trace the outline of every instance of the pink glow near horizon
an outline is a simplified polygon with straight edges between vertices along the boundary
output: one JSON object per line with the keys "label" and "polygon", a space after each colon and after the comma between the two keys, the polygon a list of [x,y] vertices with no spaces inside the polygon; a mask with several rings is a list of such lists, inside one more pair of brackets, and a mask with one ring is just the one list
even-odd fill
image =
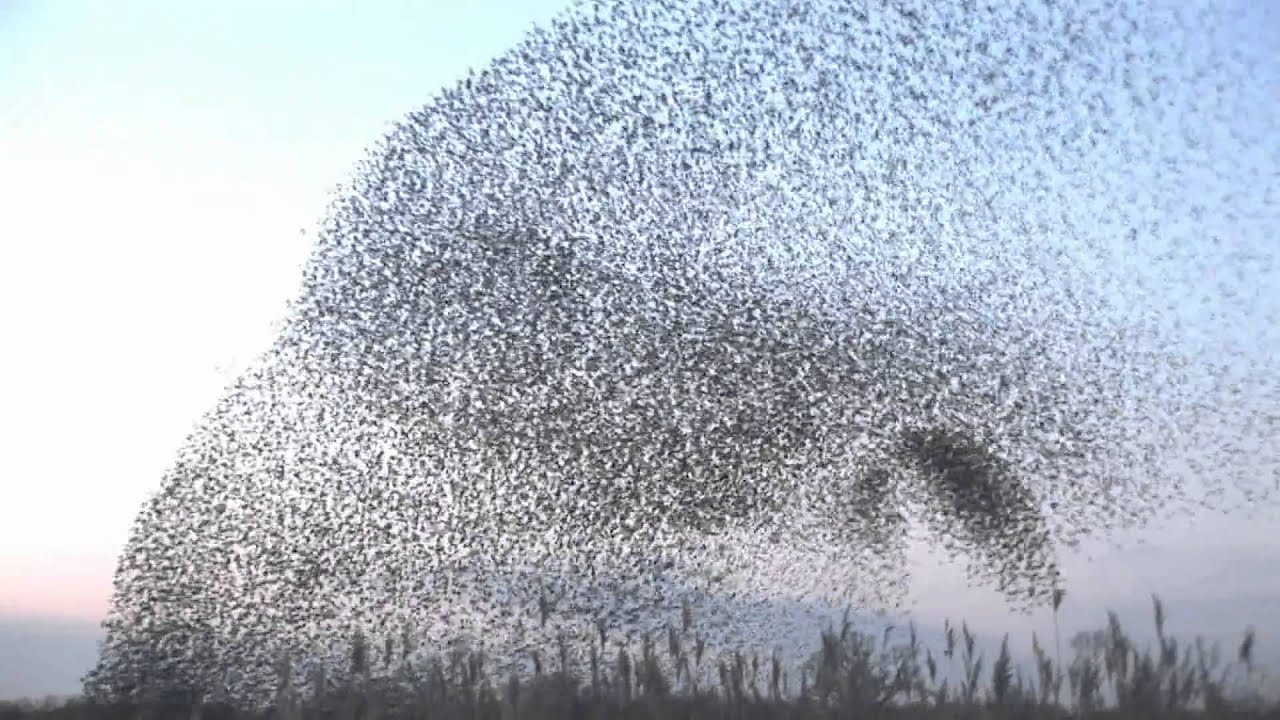
{"label": "pink glow near horizon", "polygon": [[13,556],[0,555],[0,616],[27,618],[51,618],[99,621],[106,612],[111,591],[111,578],[115,560],[113,552],[103,551],[92,553],[36,553]]}

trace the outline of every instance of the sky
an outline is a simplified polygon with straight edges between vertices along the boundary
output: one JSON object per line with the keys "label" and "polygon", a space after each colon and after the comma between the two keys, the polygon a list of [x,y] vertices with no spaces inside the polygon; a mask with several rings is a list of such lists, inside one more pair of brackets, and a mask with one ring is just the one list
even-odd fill
{"label": "sky", "polygon": [[[297,284],[327,194],[389,123],[515,42],[532,23],[549,17],[564,4],[557,0],[494,0],[355,3],[290,1],[197,3],[0,0],[0,462],[0,648],[0,698],[73,692],[91,661],[116,557],[141,501],[158,482],[183,439],[238,371],[265,349]],[[1167,600],[1173,627],[1228,638],[1251,623],[1259,629],[1263,656],[1280,644],[1280,618],[1264,609],[1280,600],[1280,515],[1274,509],[1249,517],[1205,513],[1162,524],[1115,547],[1094,543],[1063,559],[1071,590],[1062,619],[1067,629],[1099,626],[1105,607],[1146,623],[1152,592]],[[1015,617],[1004,611],[995,593],[967,587],[958,571],[922,549],[913,564],[912,598],[921,621],[940,625],[942,617],[966,618],[982,631],[1020,635],[1049,627],[1049,616]]]}

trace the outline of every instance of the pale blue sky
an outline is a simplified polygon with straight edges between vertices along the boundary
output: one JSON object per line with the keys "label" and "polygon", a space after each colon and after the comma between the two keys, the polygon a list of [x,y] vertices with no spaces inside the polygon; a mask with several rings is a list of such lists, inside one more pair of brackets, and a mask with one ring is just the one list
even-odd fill
{"label": "pale blue sky", "polygon": [[[327,193],[390,122],[427,100],[431,93],[516,41],[531,23],[556,12],[559,3],[382,2],[371,10],[358,3],[9,2],[0,18],[0,120],[3,124],[3,262],[5,360],[3,453],[0,464],[7,491],[29,510],[0,529],[0,574],[59,573],[63,564],[89,565],[99,589],[141,496],[159,477],[181,438],[235,370],[267,344],[274,321],[294,289],[310,240],[299,233],[319,216]],[[72,598],[42,609],[59,612],[99,607],[106,594],[75,586]],[[0,593],[0,612],[37,609],[7,588]],[[62,527],[55,532],[43,512],[57,507]],[[75,453],[62,449],[74,437]]]}
{"label": "pale blue sky", "polygon": [[[0,665],[0,696],[74,691],[93,643],[92,624],[105,608],[114,561],[139,502],[159,479],[194,420],[212,404],[224,383],[270,340],[273,326],[296,284],[311,239],[299,232],[319,218],[326,192],[391,122],[464,72],[513,44],[532,22],[547,18],[565,3],[549,0],[446,2],[96,2],[0,0],[0,343],[3,347],[0,407],[0,503],[8,510],[0,527],[0,636],[11,649],[9,664]],[[1074,582],[1065,620],[1069,628],[1096,624],[1104,607],[1116,607],[1144,621],[1151,591],[1165,595],[1176,623],[1211,633],[1232,632],[1250,623],[1280,644],[1280,622],[1262,610],[1280,597],[1280,518],[1273,512],[1253,519],[1204,515],[1159,528],[1119,549],[1091,545],[1064,562]],[[990,633],[1046,628],[1047,617],[1011,619],[990,592],[965,588],[959,574],[922,555],[917,561],[914,595],[923,618],[966,617]],[[81,651],[20,655],[45,642]]]}

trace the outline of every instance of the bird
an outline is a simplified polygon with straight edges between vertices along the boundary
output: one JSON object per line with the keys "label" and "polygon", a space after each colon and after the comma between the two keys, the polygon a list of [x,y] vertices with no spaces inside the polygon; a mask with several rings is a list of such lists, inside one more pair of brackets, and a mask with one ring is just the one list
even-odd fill
{"label": "bird", "polygon": [[[1147,0],[1059,5],[1041,18],[1001,6],[938,2],[911,14],[886,1],[867,11],[816,0],[653,0],[645,3],[581,2],[395,124],[360,164],[315,231],[313,253],[281,333],[203,418],[139,513],[117,566],[103,649],[84,686],[92,696],[137,695],[146,684],[226,685],[245,702],[270,698],[282,656],[300,667],[335,662],[356,630],[420,627],[416,648],[442,648],[482,627],[493,662],[517,667],[520,653],[576,627],[612,627],[616,636],[641,637],[693,607],[722,646],[775,645],[782,621],[748,599],[821,603],[892,603],[904,590],[907,521],[922,520],[975,581],[999,588],[1014,606],[1050,603],[1062,544],[1139,524],[1198,492],[1165,466],[1190,448],[1214,448],[1208,486],[1250,482],[1229,423],[1244,418],[1274,428],[1276,405],[1215,405],[1211,374],[1138,287],[1158,287],[1171,269],[1108,234],[1152,215],[1182,217],[1176,179],[1199,165],[1193,152],[1173,158],[1135,120],[1161,111],[1123,90],[1115,64],[1129,45],[1178,59],[1188,116],[1211,118],[1228,64],[1199,46],[1184,48],[1155,20],[1117,38],[1095,14],[1187,18]],[[1147,205],[1123,201],[1111,177],[1140,165],[1155,175]],[[1259,397],[1276,397],[1274,363],[1239,361]],[[1125,68],[1129,82],[1169,85],[1155,62]],[[1252,460],[1275,469],[1275,451]]]}

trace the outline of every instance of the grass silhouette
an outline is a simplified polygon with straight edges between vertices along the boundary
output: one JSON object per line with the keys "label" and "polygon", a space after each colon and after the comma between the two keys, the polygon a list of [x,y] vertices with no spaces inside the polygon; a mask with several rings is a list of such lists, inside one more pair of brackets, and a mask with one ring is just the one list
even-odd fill
{"label": "grass silhouette", "polygon": [[983,656],[967,624],[944,626],[940,654],[925,647],[912,624],[903,632],[866,633],[848,620],[821,633],[820,648],[802,667],[785,668],[777,656],[735,652],[711,659],[688,608],[663,638],[645,637],[637,651],[611,642],[603,631],[594,634],[584,667],[575,666],[568,640],[562,639],[546,659],[537,650],[531,654],[531,674],[497,678],[483,652],[458,647],[420,663],[397,657],[390,638],[379,647],[363,634],[352,638],[348,666],[341,674],[317,672],[306,678],[295,677],[290,662],[281,661],[275,701],[260,707],[240,706],[215,691],[140,693],[133,699],[107,702],[84,696],[61,702],[0,703],[0,720],[107,718],[123,720],[278,718],[282,720],[390,720],[394,718],[542,719],[559,718],[923,718],[1072,718],[1187,717],[1280,718],[1280,697],[1254,661],[1255,633],[1248,629],[1229,660],[1200,638],[1185,642],[1166,633],[1164,603],[1154,597],[1155,644],[1139,647],[1112,612],[1101,630],[1079,633],[1068,642],[1073,656],[1063,664],[1032,634],[1032,668],[1015,665],[1006,634],[995,657]]}

